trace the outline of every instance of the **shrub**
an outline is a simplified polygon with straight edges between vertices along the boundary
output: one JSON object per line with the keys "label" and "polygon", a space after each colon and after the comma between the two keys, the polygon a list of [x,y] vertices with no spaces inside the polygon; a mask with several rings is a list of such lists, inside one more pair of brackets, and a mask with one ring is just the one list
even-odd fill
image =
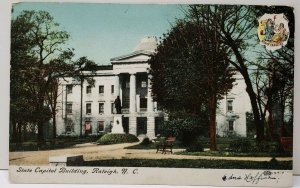
{"label": "shrub", "polygon": [[239,152],[251,152],[252,150],[252,146],[250,141],[246,139],[236,139],[238,140],[234,140],[230,142],[229,147],[230,151]]}
{"label": "shrub", "polygon": [[182,118],[178,119],[174,119],[164,122],[164,123],[161,128],[162,132],[161,134],[166,137],[173,136],[177,137],[177,139],[182,141],[184,145],[189,145],[194,141],[197,136],[205,134],[205,130],[204,126],[207,125],[207,122],[201,118],[197,117],[187,117],[189,116]]}
{"label": "shrub", "polygon": [[100,138],[97,142],[98,144],[103,145],[115,144],[122,143],[128,143],[137,142],[140,140],[137,137],[131,134],[106,134]]}
{"label": "shrub", "polygon": [[277,142],[262,142],[258,144],[257,147],[255,147],[254,151],[256,152],[260,152],[275,153],[281,153],[283,152],[282,149],[281,145]]}
{"label": "shrub", "polygon": [[145,137],[140,144],[146,146],[152,143],[148,137]]}
{"label": "shrub", "polygon": [[204,150],[201,144],[194,144],[192,145],[187,147],[186,150],[188,152],[203,152]]}

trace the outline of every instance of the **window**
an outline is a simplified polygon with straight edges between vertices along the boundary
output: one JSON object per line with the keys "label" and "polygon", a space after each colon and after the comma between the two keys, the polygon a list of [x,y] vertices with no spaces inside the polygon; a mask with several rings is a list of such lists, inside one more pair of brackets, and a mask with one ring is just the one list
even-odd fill
{"label": "window", "polygon": [[105,113],[104,112],[104,103],[99,103],[99,114]]}
{"label": "window", "polygon": [[91,103],[87,103],[86,106],[86,114],[91,114]]}
{"label": "window", "polygon": [[114,91],[114,85],[111,85],[111,92],[113,95]]}
{"label": "window", "polygon": [[98,124],[98,132],[103,132],[104,130],[104,121],[99,121]]}
{"label": "window", "polygon": [[233,131],[234,130],[233,125],[234,125],[234,121],[228,121],[229,125],[229,131]]}
{"label": "window", "polygon": [[233,111],[233,100],[228,100],[227,103],[227,110],[229,111]]}
{"label": "window", "polygon": [[114,103],[111,103],[111,114],[115,114],[114,113],[115,106]]}
{"label": "window", "polygon": [[72,103],[67,103],[66,110],[67,114],[72,114]]}
{"label": "window", "polygon": [[73,85],[68,85],[66,86],[67,90],[67,94],[71,94],[72,92]]}
{"label": "window", "polygon": [[125,85],[126,88],[130,88],[130,86],[129,82],[126,82]]}
{"label": "window", "polygon": [[104,92],[104,87],[105,86],[101,85],[99,87],[99,94],[103,94]]}
{"label": "window", "polygon": [[141,87],[144,88],[148,87],[147,86],[147,85],[146,81],[142,81],[141,83]]}
{"label": "window", "polygon": [[73,123],[72,119],[68,118],[67,117],[66,122],[65,128],[66,132],[73,132],[74,130],[74,121]]}
{"label": "window", "polygon": [[140,97],[140,108],[147,108],[147,98],[143,97]]}
{"label": "window", "polygon": [[91,86],[87,86],[86,89],[86,93],[89,94],[91,93]]}
{"label": "window", "polygon": [[90,121],[86,121],[84,127],[86,136],[88,134],[90,134],[92,133],[92,122]]}

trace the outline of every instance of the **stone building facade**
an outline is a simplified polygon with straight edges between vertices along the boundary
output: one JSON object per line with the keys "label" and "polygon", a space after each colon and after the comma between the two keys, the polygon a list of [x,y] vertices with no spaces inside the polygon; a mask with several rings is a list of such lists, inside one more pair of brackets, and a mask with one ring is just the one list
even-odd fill
{"label": "stone building facade", "polygon": [[[102,132],[113,132],[121,129],[116,129],[116,124],[113,120],[120,115],[115,113],[114,100],[119,96],[121,100],[122,108],[122,124],[123,132],[136,135],[145,134],[150,138],[154,138],[156,136],[159,124],[164,118],[164,113],[158,110],[157,103],[153,101],[151,94],[151,82],[149,72],[150,65],[147,62],[151,55],[154,53],[158,43],[156,37],[145,37],[140,43],[131,53],[117,57],[111,59],[111,65],[101,66],[94,73],[86,72],[86,74],[92,75],[95,81],[94,86],[90,86],[86,81],[83,84],[81,101],[81,84],[72,78],[65,78],[60,80],[59,94],[60,94],[57,105],[59,109],[57,113],[57,134],[60,135],[100,134]],[[246,125],[245,112],[249,110],[248,107],[247,97],[245,93],[245,85],[242,79],[238,78],[237,84],[228,95],[224,99],[220,101],[217,119],[217,133],[221,136],[225,136],[229,132],[238,134],[244,136],[246,135]],[[230,102],[233,109],[229,110]],[[82,121],[80,124],[81,116],[82,112]]]}
{"label": "stone building facade", "polygon": [[250,100],[248,95],[246,91],[246,85],[242,76],[237,70],[234,76],[235,78],[234,87],[225,95],[223,99],[218,102],[217,117],[216,116],[217,126],[217,135],[222,137],[233,136],[238,136],[245,137],[247,136],[246,121],[246,112],[252,112]]}
{"label": "stone building facade", "polygon": [[[113,132],[114,128],[114,117],[117,116],[113,101],[119,96],[121,100],[123,121],[122,124],[124,132],[136,135],[145,134],[151,138],[155,138],[155,123],[161,121],[163,117],[163,113],[157,110],[157,104],[153,100],[151,94],[151,83],[148,71],[150,67],[147,61],[154,52],[157,46],[157,39],[153,37],[145,37],[132,53],[111,59],[111,65],[107,66],[100,66],[96,72],[92,74],[95,81],[94,87],[90,86],[87,82],[83,82],[82,111],[83,116],[82,123],[82,134],[98,134],[102,132]],[[58,102],[59,110],[57,114],[57,135],[63,134],[80,135],[81,91],[81,87],[79,82],[71,78],[65,78],[61,80],[60,90],[61,96]]]}

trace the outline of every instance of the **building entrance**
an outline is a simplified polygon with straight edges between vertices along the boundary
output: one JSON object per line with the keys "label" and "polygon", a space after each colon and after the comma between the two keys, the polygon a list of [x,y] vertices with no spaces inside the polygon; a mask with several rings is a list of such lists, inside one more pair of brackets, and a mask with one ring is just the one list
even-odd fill
{"label": "building entrance", "polygon": [[147,134],[147,117],[137,117],[137,135],[143,134]]}

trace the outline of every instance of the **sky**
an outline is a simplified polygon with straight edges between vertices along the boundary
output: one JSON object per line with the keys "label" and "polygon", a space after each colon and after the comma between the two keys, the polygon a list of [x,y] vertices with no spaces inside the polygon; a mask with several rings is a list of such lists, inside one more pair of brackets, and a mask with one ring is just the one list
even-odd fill
{"label": "sky", "polygon": [[84,56],[86,56],[100,65],[105,65],[110,64],[110,59],[121,55],[125,55],[132,52],[143,37],[150,36],[160,37],[170,29],[172,24],[174,24],[177,18],[182,18],[183,14],[179,5],[157,5],[150,4],[146,5],[120,4],[94,4],[90,3],[86,4],[82,3],[23,3],[14,4],[13,18],[20,14],[24,10],[43,10],[49,12],[54,18],[55,22],[59,23],[61,30],[67,31],[71,36],[67,46],[75,49],[75,59]]}

